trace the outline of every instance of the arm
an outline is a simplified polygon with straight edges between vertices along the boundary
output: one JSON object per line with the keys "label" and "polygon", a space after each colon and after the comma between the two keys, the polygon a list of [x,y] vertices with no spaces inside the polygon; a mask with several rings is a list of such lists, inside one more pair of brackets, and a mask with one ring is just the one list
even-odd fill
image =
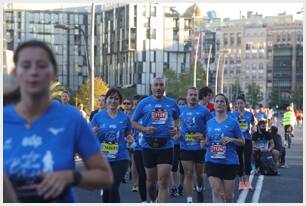
{"label": "arm", "polygon": [[269,146],[268,151],[270,151],[270,152],[274,149],[275,145],[273,139],[270,139],[269,142]]}
{"label": "arm", "polygon": [[8,177],[4,171],[3,176],[3,203],[14,203],[18,202],[18,200],[16,196],[16,194],[12,185],[9,178]]}

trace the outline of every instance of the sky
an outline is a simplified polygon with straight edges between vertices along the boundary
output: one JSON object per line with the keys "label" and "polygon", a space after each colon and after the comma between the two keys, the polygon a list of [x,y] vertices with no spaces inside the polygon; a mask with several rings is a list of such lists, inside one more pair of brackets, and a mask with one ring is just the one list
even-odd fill
{"label": "sky", "polygon": [[[200,9],[201,7],[202,14],[206,16],[206,12],[211,10],[215,10],[217,14],[217,18],[218,17],[224,18],[239,19],[240,14],[240,10],[242,16],[247,16],[247,11],[251,11],[256,12],[259,14],[263,14],[263,16],[274,16],[285,11],[287,15],[288,14],[293,14],[295,19],[303,19],[303,14],[295,14],[302,9],[303,3],[259,3],[208,3],[199,3]],[[87,6],[91,3],[14,3],[14,8],[21,8],[44,9],[48,9],[66,7]],[[182,13],[190,6],[193,4],[191,3],[173,3],[173,5],[176,5],[179,12]]]}

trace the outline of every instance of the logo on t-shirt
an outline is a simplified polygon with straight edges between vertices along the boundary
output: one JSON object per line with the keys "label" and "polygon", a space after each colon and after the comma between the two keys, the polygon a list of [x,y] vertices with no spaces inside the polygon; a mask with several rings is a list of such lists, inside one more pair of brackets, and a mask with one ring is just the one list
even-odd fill
{"label": "logo on t-shirt", "polygon": [[30,137],[24,137],[22,141],[22,146],[26,147],[27,146],[34,146],[32,147],[36,148],[42,145],[42,139],[41,137],[36,135],[35,133],[34,135],[33,135]]}
{"label": "logo on t-shirt", "polygon": [[59,133],[64,131],[64,129],[62,128],[49,128],[48,131],[50,131],[53,135],[57,136]]}

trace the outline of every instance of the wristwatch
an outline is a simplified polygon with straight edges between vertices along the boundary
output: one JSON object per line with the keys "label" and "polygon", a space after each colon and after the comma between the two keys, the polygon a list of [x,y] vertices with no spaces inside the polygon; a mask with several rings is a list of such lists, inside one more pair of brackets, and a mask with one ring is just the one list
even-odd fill
{"label": "wristwatch", "polygon": [[78,171],[74,171],[73,174],[73,181],[72,185],[75,186],[79,185],[82,179],[82,174]]}

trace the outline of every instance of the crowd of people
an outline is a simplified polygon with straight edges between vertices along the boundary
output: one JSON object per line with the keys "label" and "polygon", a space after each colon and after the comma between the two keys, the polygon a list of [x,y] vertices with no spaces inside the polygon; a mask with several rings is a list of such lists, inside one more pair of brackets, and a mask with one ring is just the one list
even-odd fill
{"label": "crowd of people", "polygon": [[[14,54],[15,69],[13,73],[19,84],[18,91],[7,96],[12,98],[4,108],[4,165],[7,201],[34,202],[75,202],[73,186],[103,190],[103,203],[120,203],[120,184],[125,181],[126,174],[131,172],[132,182],[132,191],[139,193],[140,202],[167,202],[169,197],[185,196],[187,203],[204,202],[204,179],[206,174],[212,193],[212,202],[233,202],[236,176],[239,180],[239,190],[247,189],[252,191],[253,187],[249,179],[254,166],[255,174],[260,174],[260,157],[265,152],[270,152],[276,165],[280,167],[286,167],[285,158],[288,141],[280,136],[275,123],[276,119],[271,109],[266,109],[261,106],[258,110],[248,109],[244,94],[239,94],[234,103],[230,103],[225,95],[220,93],[213,98],[211,89],[207,87],[199,89],[192,87],[187,89],[186,96],[175,99],[165,96],[165,80],[160,77],[154,78],[151,83],[152,96],[136,96],[132,99],[124,99],[118,89],[110,88],[105,95],[100,95],[98,108],[89,115],[84,112],[82,103],[78,103],[76,108],[69,105],[69,91],[63,91],[60,102],[50,100],[48,89],[51,81],[55,79],[57,72],[57,64],[51,49],[42,41],[28,41],[19,45]],[[291,137],[297,120],[302,125],[302,111],[295,112],[290,105],[284,115],[283,124],[285,131],[290,131]],[[84,161],[87,170],[80,172],[75,169],[75,155]],[[196,191],[196,200],[193,200],[193,191]]]}

